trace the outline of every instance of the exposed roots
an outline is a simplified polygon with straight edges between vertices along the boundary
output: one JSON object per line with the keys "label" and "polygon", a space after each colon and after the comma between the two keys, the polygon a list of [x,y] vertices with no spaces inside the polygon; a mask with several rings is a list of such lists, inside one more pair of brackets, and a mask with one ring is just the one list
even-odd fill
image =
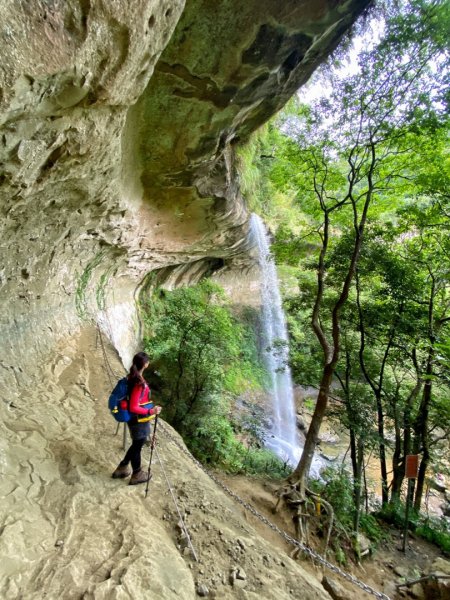
{"label": "exposed roots", "polygon": [[[328,523],[323,552],[324,557],[327,553],[334,521],[334,511],[330,503],[326,501],[317,494],[303,486],[299,483],[288,483],[278,490],[277,494],[279,497],[273,510],[274,514],[278,510],[279,506],[282,501],[292,510],[294,511],[293,520],[295,527],[295,535],[299,542],[309,546],[309,522],[312,517],[319,518],[324,510],[328,518]],[[298,555],[301,550],[297,548],[290,554],[294,558]]]}

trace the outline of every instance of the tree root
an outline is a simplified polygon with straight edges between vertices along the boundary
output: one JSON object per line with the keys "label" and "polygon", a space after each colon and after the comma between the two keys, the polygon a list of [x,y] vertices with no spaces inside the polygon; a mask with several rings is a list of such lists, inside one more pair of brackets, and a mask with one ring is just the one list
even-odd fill
{"label": "tree root", "polygon": [[[328,550],[332,530],[334,522],[334,511],[330,503],[326,501],[313,491],[301,486],[299,481],[296,483],[288,483],[277,491],[278,499],[273,511],[275,514],[278,510],[279,506],[282,501],[294,512],[293,519],[296,537],[300,543],[309,544],[309,519],[314,516],[320,517],[323,508],[328,516],[328,524],[323,553],[325,557]],[[297,548],[290,554],[294,558],[300,553],[301,549]]]}

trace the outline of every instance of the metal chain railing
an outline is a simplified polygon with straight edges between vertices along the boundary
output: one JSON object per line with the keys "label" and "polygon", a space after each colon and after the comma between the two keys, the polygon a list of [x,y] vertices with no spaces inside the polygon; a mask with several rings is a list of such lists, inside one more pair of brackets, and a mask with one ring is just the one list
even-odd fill
{"label": "metal chain railing", "polygon": [[104,362],[105,368],[109,381],[111,388],[112,389],[116,382],[118,378],[115,374],[109,362],[104,344],[103,336],[99,325],[97,323],[97,335],[100,340],[100,344]]}
{"label": "metal chain railing", "polygon": [[[380,600],[391,600],[390,597],[383,593],[375,590],[371,587],[328,561],[322,556],[290,535],[273,523],[248,503],[241,498],[212,473],[208,470],[181,444],[175,439],[161,419],[160,427],[163,432],[178,448],[185,455],[234,500],[240,504],[263,523],[278,534],[289,543],[298,548],[303,552],[331,571],[342,577],[365,592],[374,596]],[[106,364],[109,369],[113,373],[104,347],[102,334],[100,328],[98,328],[102,349],[103,356]]]}
{"label": "metal chain railing", "polygon": [[161,428],[165,435],[211,479],[232,498],[257,518],[271,529],[276,532],[289,543],[298,548],[313,559],[327,568],[363,590],[381,600],[391,600],[386,594],[377,591],[368,585],[328,561],[322,556],[281,529],[260,513],[250,504],[245,501],[241,498],[212,473],[208,470],[196,459],[192,455],[187,449],[183,447],[169,431],[167,427],[161,422]]}
{"label": "metal chain railing", "polygon": [[180,520],[182,530],[186,538],[189,547],[196,562],[199,560],[195,550],[189,533],[178,505],[172,486],[168,477],[160,454],[155,447],[156,454],[166,482],[168,488],[177,511],[178,516]]}

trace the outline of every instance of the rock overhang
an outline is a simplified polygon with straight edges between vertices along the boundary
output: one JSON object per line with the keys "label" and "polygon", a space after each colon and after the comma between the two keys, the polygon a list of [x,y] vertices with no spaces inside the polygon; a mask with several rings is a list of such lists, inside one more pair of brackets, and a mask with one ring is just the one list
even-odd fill
{"label": "rock overhang", "polygon": [[[43,337],[67,333],[79,327],[81,315],[98,320],[102,313],[120,304],[123,319],[125,303],[132,323],[134,293],[147,273],[155,269],[175,268],[184,273],[184,282],[189,281],[189,263],[197,275],[201,259],[209,266],[240,261],[247,248],[248,215],[237,185],[233,148],[276,112],[330,53],[361,11],[370,3],[366,0],[330,1],[264,0],[211,2],[206,0],[171,1],[139,0],[104,3],[87,0],[56,1],[49,3],[4,2],[3,60],[0,70],[2,116],[1,183],[2,236],[5,258],[1,274],[2,294],[13,301],[3,313],[2,330],[13,346],[17,330],[12,323],[33,322]],[[130,346],[133,336],[119,335],[116,344]],[[57,323],[46,323],[50,306]]]}

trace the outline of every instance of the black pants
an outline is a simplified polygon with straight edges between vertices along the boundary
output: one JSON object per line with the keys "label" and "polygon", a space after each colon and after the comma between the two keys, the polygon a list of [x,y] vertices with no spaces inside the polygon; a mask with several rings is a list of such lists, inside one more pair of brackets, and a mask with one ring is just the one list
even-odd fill
{"label": "black pants", "polygon": [[133,472],[139,471],[141,467],[141,451],[146,439],[150,436],[150,424],[148,421],[143,423],[136,423],[132,421],[128,423],[128,427],[132,442],[124,458],[120,464],[124,466],[128,465],[131,461]]}
{"label": "black pants", "polygon": [[133,440],[131,445],[128,450],[124,458],[120,464],[123,466],[127,466],[131,461],[132,468],[134,473],[140,470],[141,466],[141,451],[145,441],[145,438]]}

